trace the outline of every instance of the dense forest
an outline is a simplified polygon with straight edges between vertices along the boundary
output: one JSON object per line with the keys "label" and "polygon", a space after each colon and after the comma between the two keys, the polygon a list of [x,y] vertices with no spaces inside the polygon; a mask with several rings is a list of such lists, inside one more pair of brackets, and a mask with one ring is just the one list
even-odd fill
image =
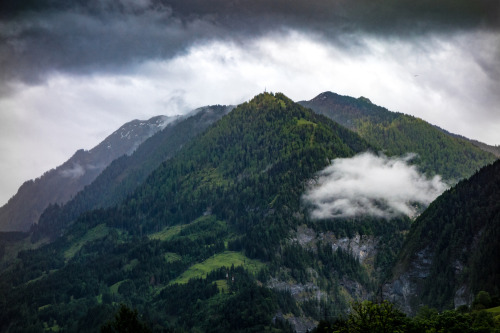
{"label": "dense forest", "polygon": [[174,156],[185,144],[208,128],[213,123],[229,112],[233,107],[216,105],[195,110],[193,115],[178,119],[170,124],[165,128],[148,139],[143,143],[130,155],[123,155],[112,162],[91,184],[87,186],[66,204],[60,205],[56,203],[49,206],[41,215],[40,223],[33,228],[38,231],[43,228],[43,233],[53,238],[59,236],[69,223],[85,212],[93,209],[110,207],[121,202],[141,184],[145,181],[148,175],[164,161]]}
{"label": "dense forest", "polygon": [[[225,107],[214,107],[211,114],[200,113],[151,138],[131,156],[118,159],[102,175],[96,184],[89,187],[68,206],[51,206],[29,234],[18,233],[0,234],[0,332],[38,332],[42,331],[117,332],[126,325],[140,332],[304,332],[315,327],[317,332],[347,332],[384,331],[388,326],[377,327],[379,321],[393,325],[394,330],[421,332],[446,329],[451,322],[472,327],[482,332],[493,332],[496,324],[492,315],[463,308],[459,311],[437,312],[453,307],[451,288],[442,282],[441,269],[448,275],[451,262],[433,261],[435,288],[421,295],[436,295],[435,300],[425,299],[425,303],[438,309],[423,308],[419,316],[411,319],[397,309],[400,303],[378,302],[385,294],[380,285],[393,279],[391,269],[396,258],[400,264],[392,272],[403,271],[418,247],[420,235],[449,253],[438,232],[459,230],[439,206],[450,193],[457,193],[446,209],[475,221],[481,212],[490,211],[484,219],[497,221],[498,163],[486,168],[467,181],[461,182],[440,198],[416,222],[405,216],[392,218],[358,217],[314,220],[301,197],[313,178],[334,159],[378,149],[356,133],[292,101],[282,94],[263,93],[227,113]],[[477,271],[467,271],[475,282],[469,286],[471,295],[481,291],[491,297],[490,307],[497,303],[497,268],[477,267],[498,250],[493,240],[490,245],[479,241],[481,252],[472,251],[468,261]],[[454,200],[472,198],[476,198],[462,211]],[[185,137],[180,134],[194,127],[200,129],[197,136]],[[497,227],[487,227],[488,237],[498,235]],[[433,227],[426,225],[440,219],[447,221]],[[460,242],[464,232],[457,232],[456,243]],[[86,202],[89,195],[90,207],[77,206]],[[486,179],[495,179],[494,184],[486,184]]]}
{"label": "dense forest", "polygon": [[500,332],[500,309],[496,308],[492,311],[486,311],[484,306],[498,305],[499,303],[492,303],[490,295],[482,290],[476,297],[472,308],[464,306],[456,310],[450,310],[439,312],[435,309],[425,306],[421,307],[415,317],[409,317],[388,301],[383,301],[379,303],[369,301],[355,302],[351,305],[351,310],[348,316],[331,321],[322,320],[312,332],[317,333],[349,333],[366,332],[375,333],[398,332],[418,333],[429,332],[450,332],[463,333],[484,332]]}
{"label": "dense forest", "polygon": [[390,111],[374,104],[367,98],[362,97],[358,99],[329,92],[325,92],[309,101],[299,103],[314,110],[355,131],[363,138],[389,155],[403,155],[411,152],[418,155],[414,162],[425,172],[431,175],[438,174],[451,183],[455,183],[461,179],[469,177],[482,167],[493,162],[496,158],[492,153],[484,151],[465,139],[444,131],[418,118],[400,113]]}
{"label": "dense forest", "polygon": [[[149,176],[141,186],[120,205],[83,214],[67,230],[63,236],[37,250],[21,251],[16,261],[1,273],[2,289],[2,328],[25,331],[28,325],[35,331],[42,327],[91,331],[109,319],[118,303],[124,303],[135,308],[158,329],[163,329],[236,331],[241,328],[263,331],[269,329],[290,330],[284,322],[286,316],[333,317],[344,311],[347,301],[338,281],[347,276],[369,285],[374,284],[358,260],[342,250],[333,251],[324,244],[317,244],[317,250],[306,250],[286,240],[297,225],[307,223],[307,216],[301,212],[301,197],[307,181],[336,157],[347,157],[370,148],[366,141],[343,127],[294,103],[283,95],[263,94],[237,108],[184,147],[175,157],[165,162]],[[306,297],[300,303],[285,290],[270,289],[265,285],[272,276],[279,276],[281,280],[292,280],[319,284],[328,293],[318,299]],[[35,242],[50,236],[49,218],[41,221],[32,238]],[[320,257],[322,263],[315,266],[319,273],[311,275],[310,259]],[[336,231],[346,234],[357,228],[350,221]],[[221,316],[227,319],[206,322],[192,316],[186,317],[186,313],[198,313],[208,321]]]}
{"label": "dense forest", "polygon": [[[499,295],[500,264],[495,259],[500,252],[498,240],[500,233],[500,160],[493,164],[483,168],[469,179],[462,181],[436,199],[412,225],[394,271],[393,280],[397,280],[415,265],[420,265],[425,278],[414,282],[417,293],[411,295],[411,304],[426,304],[440,309],[452,307],[457,295],[466,300],[482,289],[494,295]],[[427,261],[426,265],[419,264]]]}

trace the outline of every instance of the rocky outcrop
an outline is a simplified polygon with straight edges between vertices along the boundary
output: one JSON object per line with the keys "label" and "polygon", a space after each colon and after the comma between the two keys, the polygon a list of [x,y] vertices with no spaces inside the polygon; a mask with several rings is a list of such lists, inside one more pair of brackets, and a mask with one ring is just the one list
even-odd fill
{"label": "rocky outcrop", "polygon": [[297,232],[291,240],[292,242],[296,242],[305,248],[315,251],[317,247],[318,242],[331,244],[333,250],[340,248],[359,260],[361,264],[373,265],[373,261],[377,253],[377,248],[378,242],[377,237],[365,235],[362,236],[358,234],[351,238],[345,237],[337,238],[333,232],[324,232],[318,233],[314,230],[303,225],[297,228]]}
{"label": "rocky outcrop", "polygon": [[[333,251],[340,249],[354,257],[370,272],[374,272],[374,263],[378,250],[378,240],[376,237],[356,234],[353,238],[345,237],[337,238],[333,232],[317,232],[313,229],[304,225],[297,226],[297,230],[293,235],[289,242],[298,244],[309,251],[316,253],[319,245],[323,246],[327,244],[331,247]],[[277,290],[289,292],[298,304],[312,300],[318,302],[332,297],[327,291],[323,290],[317,285],[315,281],[318,274],[313,268],[309,268],[308,274],[313,281],[304,284],[291,280],[284,281],[277,278],[270,279],[267,283],[267,287]],[[338,284],[345,301],[354,300],[363,300],[373,297],[373,293],[368,288],[358,281],[353,280],[344,275],[338,280]],[[317,321],[312,318],[305,316],[295,316],[291,314],[285,314],[278,313],[275,318],[285,319],[291,324],[296,332],[305,332],[312,329],[317,325]]]}
{"label": "rocky outcrop", "polygon": [[383,285],[382,292],[383,298],[392,302],[398,305],[403,312],[410,314],[414,314],[419,305],[419,300],[418,296],[422,290],[423,284],[430,274],[430,270],[432,262],[432,253],[429,247],[426,248],[417,253],[414,259],[409,264],[408,269],[396,268],[397,269],[401,269],[402,273],[398,275],[390,282]]}

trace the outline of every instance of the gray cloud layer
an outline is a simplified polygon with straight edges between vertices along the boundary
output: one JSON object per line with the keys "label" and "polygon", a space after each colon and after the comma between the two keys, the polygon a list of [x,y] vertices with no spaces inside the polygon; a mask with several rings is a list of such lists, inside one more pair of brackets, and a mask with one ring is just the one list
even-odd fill
{"label": "gray cloud layer", "polygon": [[419,172],[416,167],[408,164],[413,155],[397,158],[389,158],[385,156],[377,156],[371,153],[364,153],[351,158],[346,158],[333,160],[331,165],[320,173],[316,185],[309,190],[303,197],[304,201],[312,206],[311,217],[319,219],[344,217],[369,216],[388,218],[403,214],[412,217],[417,213],[416,204],[427,206],[448,187],[442,182],[439,176],[429,179]]}
{"label": "gray cloud layer", "polygon": [[[500,2],[492,0],[447,0],[435,1],[385,0],[381,1],[313,0],[165,0],[119,1],[105,0],[83,1],[19,1],[11,0],[2,3],[0,21],[0,62],[2,69],[0,76],[3,82],[14,79],[38,84],[48,72],[59,71],[78,73],[91,73],[95,71],[119,71],[124,66],[152,59],[168,59],[183,52],[194,44],[213,39],[229,39],[235,42],[245,43],[248,38],[258,37],[272,30],[294,29],[314,33],[329,41],[348,48],[356,47],[358,34],[381,35],[385,38],[416,37],[429,33],[443,33],[471,29],[498,30],[500,13]],[[497,68],[491,59],[478,59],[486,68]],[[492,70],[491,74],[498,78],[498,70]]]}
{"label": "gray cloud layer", "polygon": [[499,31],[500,1],[494,0],[195,0],[0,0],[0,154],[0,173],[9,176],[0,179],[0,204],[8,199],[22,182],[60,164],[79,148],[89,149],[122,124],[135,118],[144,118],[162,114],[174,115],[205,104],[237,104],[264,90],[282,91],[295,100],[309,99],[326,90],[357,97],[362,95],[392,110],[412,114],[451,131],[494,144],[499,144],[500,114],[500,36]]}

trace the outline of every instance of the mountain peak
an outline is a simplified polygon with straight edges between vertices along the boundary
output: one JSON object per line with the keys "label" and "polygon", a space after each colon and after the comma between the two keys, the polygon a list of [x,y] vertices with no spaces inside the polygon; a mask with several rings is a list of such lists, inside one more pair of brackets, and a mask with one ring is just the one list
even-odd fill
{"label": "mountain peak", "polygon": [[130,155],[143,142],[157,132],[163,129],[179,117],[156,116],[148,120],[134,120],[123,125],[99,144],[90,150],[78,149],[72,157],[55,169],[48,171],[33,181],[26,182],[10,200],[4,206],[0,207],[0,231],[13,231],[28,230],[32,224],[36,224],[44,209],[51,203],[64,203],[89,184],[115,159],[125,154]]}

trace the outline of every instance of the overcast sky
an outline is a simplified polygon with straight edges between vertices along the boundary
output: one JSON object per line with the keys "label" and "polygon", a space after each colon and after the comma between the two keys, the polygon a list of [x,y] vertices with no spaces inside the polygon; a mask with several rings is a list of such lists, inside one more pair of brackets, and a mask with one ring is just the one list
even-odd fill
{"label": "overcast sky", "polygon": [[38,176],[68,159],[79,148],[90,149],[125,122],[135,119],[146,119],[159,114],[179,114],[207,104],[238,104],[265,90],[284,93],[296,101],[311,99],[325,90],[355,97],[363,96],[388,109],[414,115],[450,131],[491,144],[500,144],[500,2],[495,0],[216,0],[5,0],[0,6],[0,205],[6,202],[24,181]]}

